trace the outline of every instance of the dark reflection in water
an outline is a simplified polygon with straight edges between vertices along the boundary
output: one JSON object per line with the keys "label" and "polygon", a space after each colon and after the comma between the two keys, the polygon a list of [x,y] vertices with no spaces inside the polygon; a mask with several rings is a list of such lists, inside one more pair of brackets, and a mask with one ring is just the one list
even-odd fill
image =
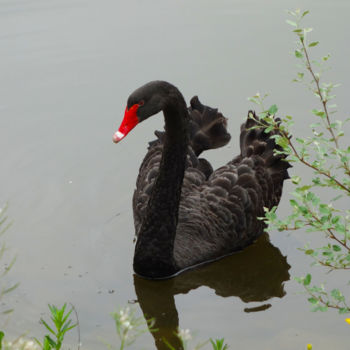
{"label": "dark reflection in water", "polygon": [[[282,298],[285,294],[284,287],[284,282],[290,279],[289,271],[290,266],[279,250],[270,243],[268,235],[264,233],[254,244],[242,251],[218,261],[184,273],[174,278],[163,281],[153,281],[134,276],[134,285],[139,304],[146,319],[155,318],[155,326],[159,331],[152,333],[158,350],[169,349],[164,343],[162,339],[166,338],[175,349],[183,349],[175,334],[179,324],[179,319],[175,303],[174,295],[188,292],[201,286],[207,286],[215,290],[216,294],[223,297],[238,296],[244,303],[255,302],[263,302],[273,297],[278,297]],[[265,303],[261,306],[243,309],[247,312],[263,311],[269,308],[272,304]]]}

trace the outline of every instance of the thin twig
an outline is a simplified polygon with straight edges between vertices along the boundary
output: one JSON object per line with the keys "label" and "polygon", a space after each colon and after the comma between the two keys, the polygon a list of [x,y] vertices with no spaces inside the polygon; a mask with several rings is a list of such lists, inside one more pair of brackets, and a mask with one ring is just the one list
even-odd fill
{"label": "thin twig", "polygon": [[318,173],[328,178],[333,181],[341,188],[349,193],[350,193],[350,188],[349,188],[344,185],[333,176],[325,172],[306,161],[305,160],[304,158],[300,156],[290,139],[286,134],[284,131],[280,131],[283,135],[285,137],[288,139],[288,143],[293,151],[294,155],[297,157],[300,162],[316,171]]}
{"label": "thin twig", "polygon": [[326,263],[320,260],[315,258],[315,261],[321,265],[329,268],[332,270],[350,270],[350,267],[342,266],[337,266],[329,264]]}
{"label": "thin twig", "polygon": [[80,350],[81,343],[80,330],[80,324],[78,314],[76,310],[76,309],[72,303],[70,303],[71,306],[75,314],[77,322],[77,326],[78,340],[78,350]]}
{"label": "thin twig", "polygon": [[[338,310],[342,309],[342,307],[338,305],[332,304],[330,304],[329,300],[328,302],[323,299],[322,296],[317,296],[310,291],[309,289],[304,286],[306,290],[309,294],[310,295],[315,299],[316,299],[324,305],[328,307],[333,308]],[[348,309],[350,312],[349,308],[345,302],[346,301],[342,301],[346,309]]]}
{"label": "thin twig", "polygon": [[[350,247],[344,242],[335,236],[335,235],[332,228],[327,228],[326,230],[322,229],[320,229],[324,232],[328,232],[329,238],[333,239],[339,243],[341,245],[347,250],[350,251]],[[306,206],[308,211],[311,215],[313,219],[321,225],[323,224],[320,219],[312,210],[307,204],[306,202],[305,204]]]}
{"label": "thin twig", "polygon": [[308,70],[311,74],[314,81],[316,85],[318,94],[323,106],[324,112],[325,112],[328,126],[327,128],[330,133],[331,133],[332,137],[337,149],[339,148],[337,137],[335,136],[332,128],[330,125],[330,119],[327,107],[327,100],[322,97],[322,94],[321,89],[319,84],[319,80],[316,76],[312,68],[307,49],[306,50],[305,41],[301,39],[300,40],[301,44],[302,44],[307,62],[307,66],[306,66]]}
{"label": "thin twig", "polygon": [[[328,100],[323,98],[320,85],[319,82],[319,78],[317,78],[313,70],[307,49],[305,45],[305,43],[304,39],[300,38],[300,41],[302,45],[307,63],[306,67],[312,76],[313,79],[316,85],[318,95],[322,104],[324,112],[325,112],[327,122],[327,126],[326,128],[330,133],[335,144],[337,150],[339,150],[339,147],[338,138],[334,133],[333,129],[331,125],[330,118],[328,110],[327,105]],[[343,164],[347,174],[350,175],[350,170],[349,166],[347,162],[343,162]]]}

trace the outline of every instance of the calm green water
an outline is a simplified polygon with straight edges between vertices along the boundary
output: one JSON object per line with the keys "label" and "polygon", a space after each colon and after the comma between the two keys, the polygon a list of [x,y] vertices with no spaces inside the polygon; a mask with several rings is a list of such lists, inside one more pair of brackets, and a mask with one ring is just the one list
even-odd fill
{"label": "calm green water", "polygon": [[[157,318],[161,334],[170,337],[177,326],[196,331],[198,341],[213,337],[224,337],[234,349],[304,349],[307,343],[313,343],[315,349],[348,349],[349,327],[336,313],[314,314],[309,312],[306,296],[298,294],[300,287],[289,278],[309,272],[309,261],[297,248],[312,240],[317,243],[318,239],[300,232],[291,234],[272,232],[243,252],[166,282],[156,283],[135,278],[132,271],[133,233],[131,198],[139,166],[154,130],[164,125],[159,116],[137,128],[118,146],[112,143],[112,136],[122,118],[128,94],[142,84],[153,79],[167,80],[180,88],[187,100],[197,93],[203,103],[219,108],[228,118],[232,139],[229,146],[209,153],[208,157],[216,167],[237,155],[239,126],[251,106],[246,98],[258,91],[271,93],[270,103],[277,103],[281,112],[293,115],[297,121],[295,135],[303,134],[311,116],[305,112],[314,107],[313,98],[306,90],[291,83],[296,71],[296,61],[291,54],[294,38],[286,22],[286,10],[301,6],[312,11],[308,22],[316,29],[315,38],[322,42],[314,54],[332,53],[332,70],[326,74],[331,80],[344,83],[337,91],[339,111],[346,114],[350,76],[349,65],[350,49],[348,43],[350,2],[346,1],[229,1],[109,0],[0,0],[0,118],[1,182],[0,203],[10,200],[9,214],[15,223],[5,238],[18,258],[9,280],[22,283],[6,301],[16,309],[6,327],[7,333],[16,336],[25,331],[38,336],[44,334],[38,318],[47,315],[47,303],[61,304],[66,301],[74,304],[79,314],[83,349],[105,349],[101,339],[111,343],[116,341],[114,326],[109,313],[137,298],[136,309]],[[337,286],[349,280],[348,276],[332,274],[325,276],[315,267],[313,273],[318,281],[330,280]],[[148,333],[133,349],[154,349],[154,337]],[[285,214],[291,186],[286,185],[280,209]],[[75,333],[66,340],[73,346],[78,341]]]}

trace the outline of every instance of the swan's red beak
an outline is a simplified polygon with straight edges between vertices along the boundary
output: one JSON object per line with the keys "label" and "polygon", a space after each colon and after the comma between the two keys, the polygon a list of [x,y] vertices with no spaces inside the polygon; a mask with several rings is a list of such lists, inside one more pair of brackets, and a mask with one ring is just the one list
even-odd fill
{"label": "swan's red beak", "polygon": [[118,130],[113,136],[113,143],[117,143],[123,139],[139,122],[138,118],[136,113],[140,105],[136,104],[132,106],[128,109],[126,106],[125,114],[122,122]]}

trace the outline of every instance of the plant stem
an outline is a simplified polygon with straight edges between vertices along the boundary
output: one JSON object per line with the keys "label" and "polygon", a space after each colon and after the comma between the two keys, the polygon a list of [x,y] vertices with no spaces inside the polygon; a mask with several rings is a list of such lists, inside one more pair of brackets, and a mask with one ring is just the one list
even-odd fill
{"label": "plant stem", "polygon": [[322,103],[324,111],[326,115],[327,123],[328,124],[327,129],[331,134],[333,140],[335,144],[337,149],[339,148],[337,137],[335,136],[332,128],[330,125],[330,119],[327,107],[327,100],[322,97],[321,89],[319,84],[319,80],[316,76],[312,68],[307,49],[306,50],[305,41],[301,39],[300,39],[305,55],[306,61],[307,59],[307,64],[306,66],[309,72],[310,72],[315,83],[317,88],[317,92]]}
{"label": "plant stem", "polygon": [[[322,231],[329,233],[328,234],[329,238],[333,239],[339,243],[341,245],[347,250],[350,251],[350,247],[344,242],[335,236],[335,235],[332,228],[326,228],[328,229]],[[314,213],[310,207],[306,204],[307,208],[313,219],[321,225],[322,225],[322,223],[318,216]],[[312,223],[310,223],[311,225],[312,227]]]}
{"label": "plant stem", "polygon": [[300,156],[290,139],[285,132],[279,129],[283,136],[287,138],[288,142],[288,143],[293,151],[294,155],[297,157],[300,162],[316,171],[318,173],[328,178],[333,181],[341,188],[350,194],[350,188],[349,188],[344,185],[333,176],[325,172],[306,161],[305,160],[304,158]]}
{"label": "plant stem", "polygon": [[350,267],[341,266],[337,266],[329,264],[327,264],[322,261],[318,259],[315,259],[316,262],[325,267],[327,267],[331,269],[332,270],[350,270]]}
{"label": "plant stem", "polygon": [[[308,288],[305,287],[305,288],[310,295],[314,298],[316,299],[324,305],[331,308],[338,309],[336,310],[342,309],[339,305],[331,304],[323,299],[322,296],[317,296],[311,292]],[[350,310],[345,301],[343,301],[345,308],[347,308],[350,312]]]}
{"label": "plant stem", "polygon": [[[324,112],[326,116],[327,124],[326,128],[330,133],[332,137],[332,139],[335,144],[336,149],[340,150],[339,149],[338,137],[336,136],[335,135],[333,129],[331,125],[330,118],[328,110],[327,105],[328,100],[323,98],[320,86],[319,79],[315,74],[313,70],[307,49],[305,45],[305,40],[301,38],[300,37],[300,41],[304,51],[307,64],[306,67],[312,76],[313,79],[316,85],[318,95],[322,104]],[[344,168],[345,169],[347,174],[350,175],[350,170],[349,165],[347,162],[343,162]]]}

